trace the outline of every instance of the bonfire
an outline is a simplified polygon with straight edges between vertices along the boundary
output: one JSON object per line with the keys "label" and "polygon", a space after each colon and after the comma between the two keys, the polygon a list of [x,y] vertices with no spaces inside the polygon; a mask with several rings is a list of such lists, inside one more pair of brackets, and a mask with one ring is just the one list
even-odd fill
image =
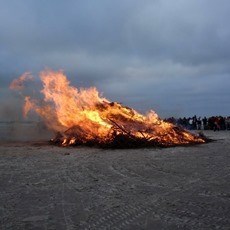
{"label": "bonfire", "polygon": [[[153,110],[144,115],[133,109],[116,102],[112,102],[101,96],[95,87],[78,89],[72,86],[62,71],[45,70],[39,74],[43,89],[39,92],[43,95],[42,100],[34,98],[28,95],[24,95],[24,106],[23,110],[25,117],[30,111],[34,111],[41,117],[48,129],[52,130],[56,135],[50,142],[62,146],[71,146],[86,145],[110,148],[156,147],[165,147],[181,145],[204,143],[206,141],[205,137],[198,136],[182,128],[168,122],[162,121]],[[10,88],[22,91],[24,90],[24,82],[33,80],[33,76],[29,73],[26,73],[11,83]]]}

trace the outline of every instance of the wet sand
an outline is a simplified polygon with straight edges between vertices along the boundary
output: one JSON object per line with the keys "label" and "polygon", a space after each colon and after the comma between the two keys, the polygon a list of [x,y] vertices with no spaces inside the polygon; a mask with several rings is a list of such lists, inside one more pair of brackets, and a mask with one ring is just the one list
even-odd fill
{"label": "wet sand", "polygon": [[230,131],[222,131],[218,132],[206,131],[206,135],[217,140],[213,142],[195,146],[170,148],[164,149],[106,150],[91,148],[63,148],[50,145],[46,142],[0,142],[0,229],[127,229],[217,229],[230,229],[230,170],[229,166],[230,158]]}

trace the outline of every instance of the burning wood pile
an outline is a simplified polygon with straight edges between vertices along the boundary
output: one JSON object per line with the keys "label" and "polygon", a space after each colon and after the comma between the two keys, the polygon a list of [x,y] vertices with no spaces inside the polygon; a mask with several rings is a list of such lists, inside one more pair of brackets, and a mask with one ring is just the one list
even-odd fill
{"label": "burning wood pile", "polygon": [[[126,148],[149,147],[164,147],[190,144],[203,143],[207,140],[204,137],[198,136],[172,124],[161,120],[155,112],[151,111],[145,115],[140,114],[132,108],[126,107],[119,103],[112,102],[100,96],[96,88],[80,89],[71,86],[65,75],[61,71],[55,72],[50,70],[46,70],[40,73],[40,77],[43,87],[41,91],[44,97],[40,100],[32,98],[27,95],[25,96],[24,113],[25,117],[29,111],[35,111],[41,117],[48,128],[56,133],[56,137],[50,141],[61,146],[74,146],[81,145],[96,146],[108,148]],[[24,90],[23,82],[34,79],[29,73],[26,73],[19,78],[13,81],[10,87],[11,89]]]}

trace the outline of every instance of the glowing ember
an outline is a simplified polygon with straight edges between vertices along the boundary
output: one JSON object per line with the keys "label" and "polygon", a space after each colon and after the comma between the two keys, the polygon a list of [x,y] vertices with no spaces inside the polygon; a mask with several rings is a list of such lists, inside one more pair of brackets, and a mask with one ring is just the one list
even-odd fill
{"label": "glowing ember", "polygon": [[[131,147],[154,146],[170,146],[187,144],[192,143],[205,143],[204,139],[170,123],[162,121],[155,112],[151,111],[146,115],[142,115],[133,109],[124,106],[119,103],[111,102],[105,98],[101,97],[95,87],[84,89],[83,88],[77,89],[71,85],[62,71],[56,71],[46,70],[40,73],[40,78],[43,85],[41,92],[44,96],[42,102],[27,96],[25,97],[24,112],[25,116],[30,110],[34,111],[42,118],[49,129],[54,131],[58,134],[52,141],[63,146],[86,144],[96,145],[108,147]],[[14,89],[22,90],[23,86],[22,81],[29,80],[33,77],[27,73],[17,80],[14,80],[9,88]]]}

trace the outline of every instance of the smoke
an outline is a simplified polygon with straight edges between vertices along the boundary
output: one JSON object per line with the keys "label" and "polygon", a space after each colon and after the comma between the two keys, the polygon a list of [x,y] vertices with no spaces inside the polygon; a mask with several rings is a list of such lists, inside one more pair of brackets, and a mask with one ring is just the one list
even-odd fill
{"label": "smoke", "polygon": [[[34,94],[35,90],[38,86],[35,80],[31,84],[27,82],[25,86],[29,86],[26,90],[18,92],[12,89],[14,88],[18,90],[23,90],[24,88],[23,83],[15,80],[8,84],[8,88],[1,86],[4,88],[0,88],[0,141],[36,141],[49,140],[54,134],[48,130],[43,123],[35,113],[30,113],[28,117],[23,117],[23,113],[24,95],[30,95]],[[23,79],[30,80],[32,79],[30,75],[27,72],[26,75],[19,77],[22,81]]]}
{"label": "smoke", "polygon": [[46,141],[50,139],[53,135],[50,131],[46,129],[46,128],[42,122],[15,122],[11,121],[13,122],[0,122],[0,140],[3,141]]}
{"label": "smoke", "polygon": [[9,94],[7,100],[5,101],[1,99],[0,102],[1,105],[0,110],[0,141],[36,141],[49,140],[54,134],[48,130],[44,125],[42,121],[39,121],[38,117],[34,114],[30,114],[30,116],[25,119],[22,115],[22,108],[23,102],[22,98],[17,97]]}

